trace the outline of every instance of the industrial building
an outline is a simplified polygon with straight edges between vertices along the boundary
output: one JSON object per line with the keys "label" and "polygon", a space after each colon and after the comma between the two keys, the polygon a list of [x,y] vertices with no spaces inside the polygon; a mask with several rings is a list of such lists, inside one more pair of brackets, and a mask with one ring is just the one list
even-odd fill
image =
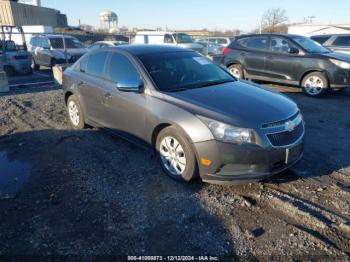
{"label": "industrial building", "polygon": [[58,27],[67,27],[68,25],[67,19],[66,15],[60,13],[60,11],[50,8],[42,7],[39,0],[31,1],[31,4],[21,3],[17,0],[0,0],[0,25],[15,25],[19,26],[26,25],[36,25]]}
{"label": "industrial building", "polygon": [[350,34],[350,24],[297,24],[295,25],[290,25],[288,29],[288,33],[292,34],[296,34],[306,36],[322,35],[327,34]]}

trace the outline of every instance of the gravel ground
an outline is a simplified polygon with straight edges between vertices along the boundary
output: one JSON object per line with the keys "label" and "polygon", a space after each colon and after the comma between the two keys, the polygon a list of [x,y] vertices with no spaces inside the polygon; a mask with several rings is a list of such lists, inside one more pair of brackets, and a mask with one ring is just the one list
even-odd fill
{"label": "gravel ground", "polygon": [[[261,260],[281,260],[287,257],[303,259],[314,258],[333,261],[338,260],[348,261],[350,254],[350,137],[350,90],[321,99],[311,99],[289,87],[278,87],[299,104],[307,125],[305,158],[293,169],[261,183],[237,186],[221,186],[206,184],[198,181],[189,185],[173,181],[163,174],[151,149],[140,148],[97,129],[74,131],[68,126],[61,90],[48,87],[35,88],[19,89],[5,96],[0,96],[0,151],[12,164],[17,163],[26,169],[11,178],[11,187],[22,185],[16,193],[11,195],[3,187],[0,193],[0,261],[2,255],[77,255],[81,256],[100,255],[232,255],[247,256]],[[24,178],[25,171],[29,172],[29,178]]]}

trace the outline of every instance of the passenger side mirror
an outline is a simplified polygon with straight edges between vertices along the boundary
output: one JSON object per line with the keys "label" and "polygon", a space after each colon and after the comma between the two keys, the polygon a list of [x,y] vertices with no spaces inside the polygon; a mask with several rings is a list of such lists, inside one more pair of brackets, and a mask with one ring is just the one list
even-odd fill
{"label": "passenger side mirror", "polygon": [[126,92],[136,92],[140,93],[142,90],[144,86],[144,82],[140,79],[136,80],[132,79],[126,79],[128,80],[119,81],[117,84],[117,88],[119,91]]}
{"label": "passenger side mirror", "polygon": [[288,53],[291,54],[299,54],[299,49],[294,47],[292,47],[288,49]]}

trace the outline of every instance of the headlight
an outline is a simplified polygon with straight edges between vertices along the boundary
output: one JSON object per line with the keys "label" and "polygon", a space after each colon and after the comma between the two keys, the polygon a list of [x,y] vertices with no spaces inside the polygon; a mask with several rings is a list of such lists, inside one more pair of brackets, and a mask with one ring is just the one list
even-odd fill
{"label": "headlight", "polygon": [[210,119],[200,116],[198,116],[208,127],[211,131],[213,135],[216,139],[220,141],[238,144],[251,144],[256,142],[255,139],[254,131],[251,129],[239,128]]}
{"label": "headlight", "polygon": [[334,59],[330,59],[331,62],[339,67],[343,69],[350,69],[350,63],[349,63],[342,61]]}

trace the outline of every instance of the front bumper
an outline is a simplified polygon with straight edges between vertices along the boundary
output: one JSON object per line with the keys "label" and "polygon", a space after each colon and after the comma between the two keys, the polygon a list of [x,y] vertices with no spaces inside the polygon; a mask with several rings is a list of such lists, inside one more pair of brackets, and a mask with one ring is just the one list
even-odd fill
{"label": "front bumper", "polygon": [[333,89],[337,90],[338,89],[343,89],[349,87],[350,87],[350,70],[347,70],[339,68],[340,67],[335,67],[335,69],[331,72],[329,76],[330,84],[330,88]]}
{"label": "front bumper", "polygon": [[287,148],[273,148],[265,149],[256,145],[237,145],[215,141],[215,140],[194,144],[197,154],[198,159],[210,159],[213,163],[208,167],[204,166],[199,163],[199,168],[201,177],[204,182],[219,184],[237,184],[261,181],[269,177],[282,172],[296,164],[302,157],[304,148],[303,141],[302,139],[296,144]]}

